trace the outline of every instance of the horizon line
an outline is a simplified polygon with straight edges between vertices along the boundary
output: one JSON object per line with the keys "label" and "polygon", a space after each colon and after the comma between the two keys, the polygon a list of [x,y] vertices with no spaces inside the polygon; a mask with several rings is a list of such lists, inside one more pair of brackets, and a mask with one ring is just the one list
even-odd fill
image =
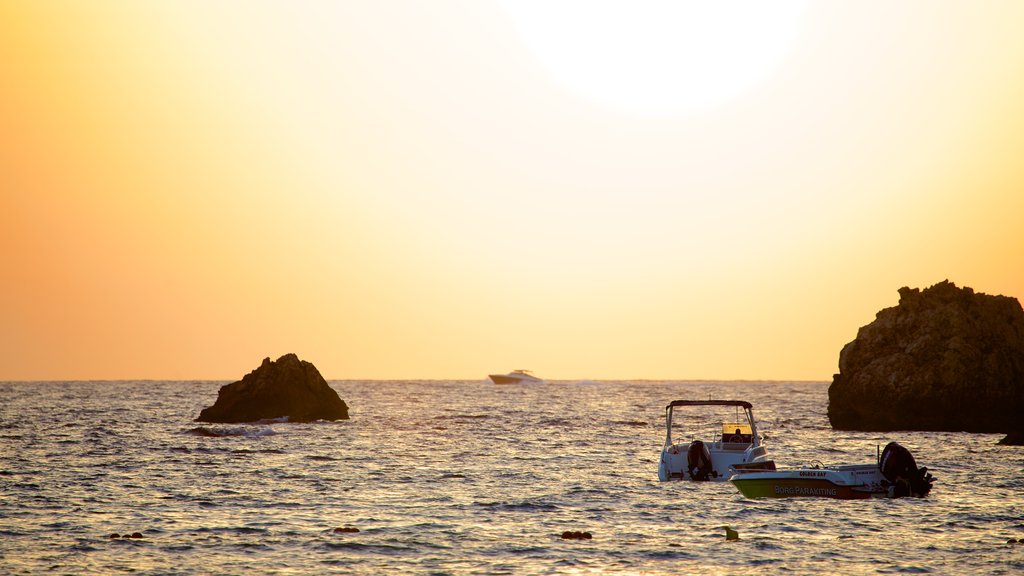
{"label": "horizon line", "polygon": [[[755,378],[657,378],[646,377],[642,378],[556,378],[544,379],[545,382],[561,382],[565,383],[582,382],[669,382],[692,383],[729,382],[798,383],[826,383],[832,381],[823,379]],[[47,379],[0,379],[0,384],[29,383],[92,383],[109,382],[114,383],[137,382],[236,382],[242,379],[208,378],[95,378]],[[412,378],[408,377],[368,378],[349,377],[343,378],[328,378],[323,379],[328,382],[385,382],[409,381],[426,382],[450,382],[454,381],[469,382],[488,382],[487,377],[479,378]]]}

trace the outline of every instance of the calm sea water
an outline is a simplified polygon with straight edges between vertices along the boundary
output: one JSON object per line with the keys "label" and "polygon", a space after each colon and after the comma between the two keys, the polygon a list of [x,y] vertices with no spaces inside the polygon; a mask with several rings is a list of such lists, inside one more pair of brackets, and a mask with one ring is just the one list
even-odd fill
{"label": "calm sea water", "polygon": [[[577,574],[600,573],[685,574],[873,574],[877,573],[1016,574],[1024,573],[1024,545],[1007,542],[1024,536],[1024,449],[996,446],[999,435],[956,433],[859,433],[831,431],[826,418],[827,384],[762,382],[569,382],[501,387],[482,382],[330,382],[350,407],[351,421],[308,424],[199,425],[191,421],[215,399],[220,382],[127,382],[0,383],[0,574],[383,574]],[[748,500],[730,484],[660,483],[656,465],[664,434],[664,405],[674,398],[745,398],[753,403],[770,453],[781,466],[874,462],[877,446],[897,439],[938,477],[928,499],[841,501],[825,499]],[[591,531],[592,540],[562,540],[565,530]],[[740,532],[739,541],[725,541],[725,524]],[[142,539],[108,538],[139,531]],[[336,533],[337,527],[356,527],[359,533]]]}

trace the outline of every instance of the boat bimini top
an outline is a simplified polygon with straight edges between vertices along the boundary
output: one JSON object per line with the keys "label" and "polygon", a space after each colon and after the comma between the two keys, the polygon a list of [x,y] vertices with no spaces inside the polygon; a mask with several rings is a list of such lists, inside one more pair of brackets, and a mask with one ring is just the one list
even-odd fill
{"label": "boat bimini top", "polygon": [[732,443],[744,443],[749,444],[753,442],[757,436],[757,430],[752,411],[752,403],[741,400],[675,400],[666,405],[666,447],[672,444],[672,408],[677,407],[702,406],[732,406],[744,409],[746,417],[746,422],[722,422],[722,434],[720,438],[721,442]]}
{"label": "boat bimini top", "polygon": [[666,409],[675,406],[738,406],[747,409],[752,409],[752,406],[750,402],[739,400],[675,400],[666,406]]}

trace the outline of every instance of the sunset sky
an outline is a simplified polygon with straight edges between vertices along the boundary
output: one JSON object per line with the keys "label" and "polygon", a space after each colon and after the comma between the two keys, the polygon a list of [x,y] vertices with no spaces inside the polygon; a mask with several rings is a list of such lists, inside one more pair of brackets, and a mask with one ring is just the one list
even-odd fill
{"label": "sunset sky", "polygon": [[946,279],[981,292],[1024,298],[1024,2],[819,2],[733,3],[446,0],[299,2],[188,0],[2,0],[0,18],[0,380],[79,379],[238,379],[265,358],[295,352],[330,378],[485,378],[487,374],[525,367],[548,379],[831,379],[841,349],[880,309],[896,305],[900,286],[924,288]]}

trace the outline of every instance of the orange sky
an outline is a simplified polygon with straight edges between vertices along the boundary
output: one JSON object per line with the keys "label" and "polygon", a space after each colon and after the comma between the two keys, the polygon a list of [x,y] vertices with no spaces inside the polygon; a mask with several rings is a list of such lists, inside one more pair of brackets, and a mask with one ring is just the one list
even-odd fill
{"label": "orange sky", "polygon": [[926,287],[945,279],[991,294],[1024,297],[1024,36],[1024,2],[792,2],[760,15],[752,4],[732,13],[652,0],[615,4],[466,1],[267,2],[255,1],[13,1],[0,2],[0,379],[237,379],[269,357],[295,351],[329,378],[484,378],[487,373],[525,367],[551,379],[689,378],[829,380],[841,349],[879,309],[897,304],[900,286]]}

